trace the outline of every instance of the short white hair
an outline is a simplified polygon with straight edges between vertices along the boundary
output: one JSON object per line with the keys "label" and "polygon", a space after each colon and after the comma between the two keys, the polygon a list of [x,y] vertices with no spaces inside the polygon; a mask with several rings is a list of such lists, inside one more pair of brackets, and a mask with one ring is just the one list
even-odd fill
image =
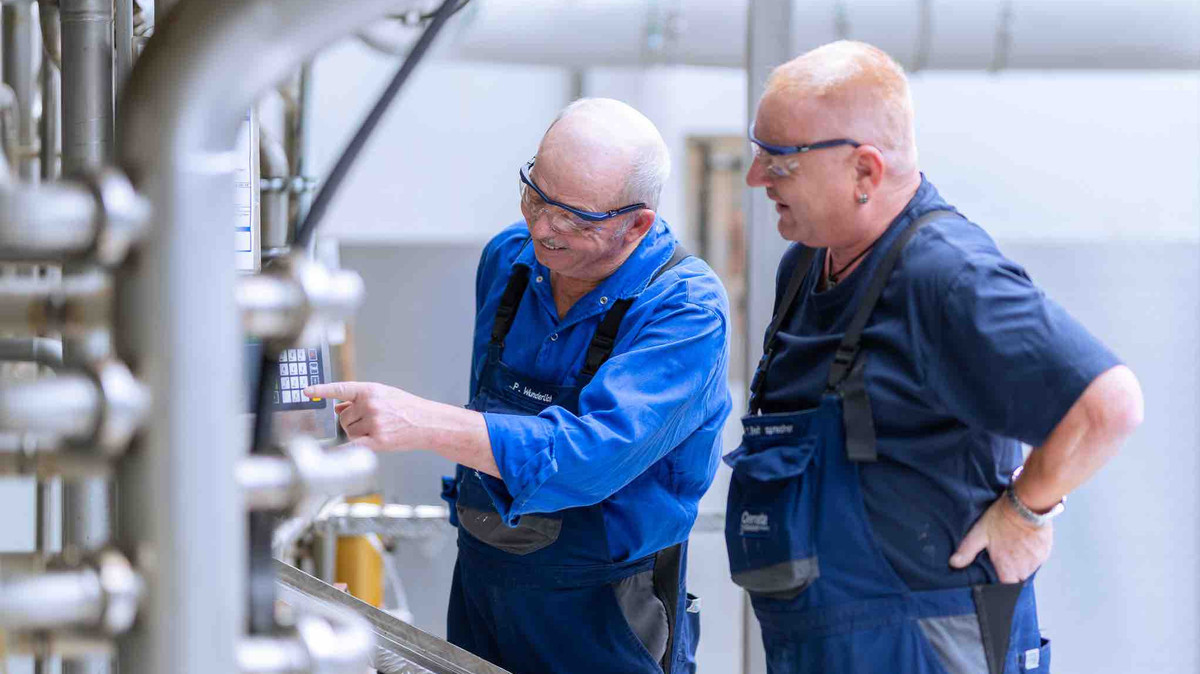
{"label": "short white hair", "polygon": [[842,120],[846,133],[856,140],[879,147],[895,172],[904,173],[916,170],[917,162],[913,105],[907,77],[902,67],[886,53],[873,45],[857,41],[841,40],[818,47],[776,68],[768,79],[767,92],[794,92],[822,100],[844,111]]}
{"label": "short white hair", "polygon": [[633,158],[620,205],[643,202],[650,210],[657,210],[663,188],[670,176],[671,162],[667,146],[654,124],[641,113],[628,104],[614,99],[586,97],[575,100],[560,111],[551,124],[551,128],[565,117],[579,113],[597,116],[616,121],[629,128],[628,138],[632,146]]}

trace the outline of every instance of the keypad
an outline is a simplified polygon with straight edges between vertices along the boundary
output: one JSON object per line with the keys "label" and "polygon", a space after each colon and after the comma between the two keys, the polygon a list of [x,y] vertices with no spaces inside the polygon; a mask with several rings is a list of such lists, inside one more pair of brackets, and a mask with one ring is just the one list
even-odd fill
{"label": "keypad", "polygon": [[274,402],[283,410],[318,409],[326,407],[322,398],[310,398],[304,395],[303,389],[308,386],[316,385],[323,382],[323,363],[318,348],[284,349],[279,356],[279,373],[274,379]]}

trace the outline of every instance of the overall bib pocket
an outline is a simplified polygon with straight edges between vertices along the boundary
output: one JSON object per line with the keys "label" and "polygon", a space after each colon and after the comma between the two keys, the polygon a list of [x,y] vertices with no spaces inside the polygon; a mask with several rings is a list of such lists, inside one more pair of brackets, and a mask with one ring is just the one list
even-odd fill
{"label": "overall bib pocket", "polygon": [[557,513],[541,514],[526,514],[521,516],[518,526],[512,527],[503,522],[482,485],[480,477],[473,471],[463,469],[461,481],[458,486],[454,510],[459,526],[478,540],[492,547],[514,555],[527,555],[547,547],[558,540],[562,527],[562,515]]}
{"label": "overall bib pocket", "polygon": [[814,532],[817,471],[812,467],[820,444],[817,435],[772,437],[764,435],[774,428],[788,428],[787,424],[772,425],[746,423],[747,436],[742,445],[723,459],[733,470],[728,496],[725,534],[733,582],[752,593],[778,599],[793,599],[808,587],[819,575]]}

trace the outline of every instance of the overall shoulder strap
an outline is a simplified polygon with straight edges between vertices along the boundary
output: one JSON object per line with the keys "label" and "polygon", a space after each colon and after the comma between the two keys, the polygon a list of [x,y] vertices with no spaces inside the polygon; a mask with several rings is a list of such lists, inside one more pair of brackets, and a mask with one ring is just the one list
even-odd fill
{"label": "overall shoulder strap", "polygon": [[875,307],[905,246],[921,227],[941,217],[958,215],[950,211],[938,210],[925,214],[913,223],[896,239],[877,268],[837,350],[829,375],[827,391],[841,393],[845,442],[848,460],[856,462],[875,462],[878,457],[873,417],[864,374],[866,358],[859,358],[862,331]]}
{"label": "overall shoulder strap", "polygon": [[864,294],[838,347],[828,380],[828,390],[834,390],[844,381],[860,349],[861,335],[906,245],[920,228],[932,221],[945,216],[958,216],[955,212],[944,210],[936,210],[925,214],[916,220],[897,237],[876,269]]}
{"label": "overall shoulder strap", "polygon": [[[511,328],[528,283],[529,271],[528,266],[520,265],[513,269],[499,303],[494,320],[491,335],[491,344],[502,348],[505,340]],[[519,251],[518,257],[529,242],[527,238]]]}
{"label": "overall shoulder strap", "polygon": [[[622,298],[614,302],[612,307],[602,319],[589,345],[584,365],[580,372],[578,381],[585,382],[591,379],[607,359],[611,356],[622,320],[636,298]],[[681,243],[677,242],[673,254],[665,264],[656,271],[647,285],[651,284],[667,271],[675,267],[692,254]]]}
{"label": "overall shoulder strap", "polygon": [[775,337],[784,320],[790,312],[800,288],[808,274],[817,249],[806,247],[801,253],[791,274],[788,284],[775,312],[764,338],[764,352],[752,378],[749,393],[749,410],[752,415],[758,410],[760,399],[760,390],[764,382],[766,373],[774,356],[775,344]]}

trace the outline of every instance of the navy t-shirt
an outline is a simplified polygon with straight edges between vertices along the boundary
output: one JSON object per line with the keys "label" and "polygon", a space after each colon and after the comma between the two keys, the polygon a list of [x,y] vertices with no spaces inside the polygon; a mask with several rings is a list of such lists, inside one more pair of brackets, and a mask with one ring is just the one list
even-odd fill
{"label": "navy t-shirt", "polygon": [[[1022,458],[1021,443],[1040,445],[1094,378],[1120,361],[1031,281],[1022,267],[1004,257],[983,228],[949,214],[925,225],[906,246],[864,331],[860,358],[866,357],[865,374],[877,436],[878,462],[860,464],[861,485],[868,516],[882,551],[902,579],[914,590],[954,587],[997,580],[986,552],[966,570],[952,570],[947,561],[970,527],[1004,489]],[[953,210],[924,177],[919,190],[854,273],[826,292],[816,292],[825,251],[816,254],[790,316],[778,333],[777,353],[763,383],[762,412],[793,412],[815,406],[823,392],[834,353],[875,269],[895,238],[915,219],[932,210]],[[777,303],[804,248],[795,243],[781,260],[776,288]]]}

